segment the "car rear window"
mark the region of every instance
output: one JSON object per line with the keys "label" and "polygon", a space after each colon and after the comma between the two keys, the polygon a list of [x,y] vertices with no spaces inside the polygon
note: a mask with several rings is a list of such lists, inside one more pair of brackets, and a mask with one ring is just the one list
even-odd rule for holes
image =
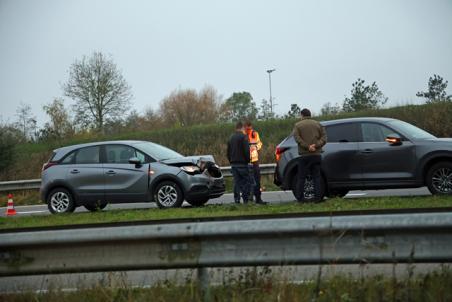
{"label": "car rear window", "polygon": [[359,125],[356,123],[348,123],[344,124],[331,125],[326,127],[327,137],[327,142],[331,143],[335,143],[358,142],[359,140]]}
{"label": "car rear window", "polygon": [[91,147],[86,147],[78,150],[76,154],[75,163],[78,164],[87,164],[100,163],[100,158],[99,154],[100,154],[99,150],[99,146],[93,146]]}

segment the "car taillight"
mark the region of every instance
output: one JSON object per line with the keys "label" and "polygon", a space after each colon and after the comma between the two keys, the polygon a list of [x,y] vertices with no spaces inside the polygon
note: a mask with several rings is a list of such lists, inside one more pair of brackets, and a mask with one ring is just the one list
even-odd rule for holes
{"label": "car taillight", "polygon": [[288,148],[284,147],[277,146],[279,147],[276,147],[275,155],[276,161],[279,161],[282,155]]}
{"label": "car taillight", "polygon": [[58,163],[56,162],[48,162],[44,164],[43,163],[42,171],[43,171],[51,167],[52,166],[56,165]]}

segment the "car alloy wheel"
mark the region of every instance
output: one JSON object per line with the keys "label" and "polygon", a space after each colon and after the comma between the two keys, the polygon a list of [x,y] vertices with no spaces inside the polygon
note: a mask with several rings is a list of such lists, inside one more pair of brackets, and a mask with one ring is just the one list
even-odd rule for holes
{"label": "car alloy wheel", "polygon": [[177,200],[178,194],[174,186],[169,185],[165,185],[160,188],[157,194],[158,201],[163,205],[166,207],[171,207],[175,204]]}
{"label": "car alloy wheel", "polygon": [[176,208],[182,205],[184,199],[183,192],[180,187],[177,183],[171,180],[161,182],[155,187],[153,195],[154,195],[154,200],[157,204],[159,208]]}
{"label": "car alloy wheel", "polygon": [[57,188],[50,192],[49,196],[47,200],[49,211],[54,214],[61,213],[66,213],[73,212],[75,209],[75,205],[72,196],[70,192],[63,188]]}
{"label": "car alloy wheel", "polygon": [[440,168],[435,170],[432,175],[432,185],[436,191],[440,192],[438,193],[448,194],[452,193],[452,169],[451,169],[447,167],[442,167]]}

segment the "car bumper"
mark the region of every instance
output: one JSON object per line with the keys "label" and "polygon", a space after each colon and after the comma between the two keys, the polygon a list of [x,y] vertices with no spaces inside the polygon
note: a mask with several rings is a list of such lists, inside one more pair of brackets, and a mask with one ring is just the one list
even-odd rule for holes
{"label": "car bumper", "polygon": [[190,175],[184,172],[180,172],[183,173],[179,175],[185,185],[184,191],[186,200],[199,200],[217,198],[221,196],[225,193],[225,182],[223,177],[217,178],[210,177],[206,174]]}

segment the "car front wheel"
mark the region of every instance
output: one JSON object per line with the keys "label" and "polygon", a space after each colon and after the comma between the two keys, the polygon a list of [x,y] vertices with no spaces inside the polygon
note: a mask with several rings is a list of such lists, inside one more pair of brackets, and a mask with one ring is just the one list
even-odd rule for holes
{"label": "car front wheel", "polygon": [[54,188],[48,196],[47,201],[49,211],[53,214],[66,213],[72,213],[75,209],[75,203],[72,195],[67,189],[61,188]]}
{"label": "car front wheel", "polygon": [[176,208],[181,206],[183,201],[183,194],[180,188],[175,182],[171,181],[164,181],[159,183],[156,188],[154,192],[154,198],[159,208]]}
{"label": "car front wheel", "polygon": [[452,195],[452,163],[448,162],[440,162],[433,165],[428,171],[426,178],[426,183],[431,193],[435,195]]}

